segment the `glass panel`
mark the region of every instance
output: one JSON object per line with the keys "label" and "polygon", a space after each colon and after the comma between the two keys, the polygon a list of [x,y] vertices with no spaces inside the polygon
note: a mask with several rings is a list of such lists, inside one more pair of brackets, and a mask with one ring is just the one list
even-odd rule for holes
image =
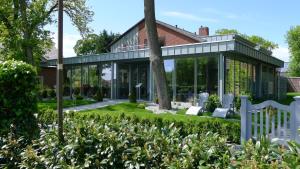
{"label": "glass panel", "polygon": [[198,64],[197,62],[198,67],[197,74],[197,92],[198,94],[202,92],[207,92],[211,94],[216,94],[218,89],[218,62],[217,57],[213,56],[208,56],[210,57],[202,57],[198,58]]}
{"label": "glass panel", "polygon": [[225,76],[225,93],[234,93],[234,72],[235,74],[234,69],[234,60],[227,58],[226,59],[226,67],[225,71],[226,69]]}
{"label": "glass panel", "polygon": [[81,67],[79,66],[74,66],[73,68],[72,81],[72,85],[73,89],[72,93],[76,95],[80,94],[81,84]]}
{"label": "glass panel", "polygon": [[64,70],[64,81],[63,86],[64,84],[63,91],[63,95],[66,96],[70,96],[70,89],[71,85],[70,87],[71,77],[71,67],[66,67]]}
{"label": "glass panel", "polygon": [[188,58],[184,59],[180,59],[176,60],[176,96],[177,94],[176,100],[178,101],[187,102],[191,102],[193,101],[194,81],[194,63],[195,59],[193,58]]}
{"label": "glass panel", "polygon": [[129,65],[123,64],[119,64],[118,67],[118,72],[117,76],[118,75],[117,79],[118,85],[118,98],[123,99],[128,98],[129,92]]}
{"label": "glass panel", "polygon": [[141,99],[147,99],[148,97],[148,93],[147,91],[148,85],[147,81],[148,83],[147,76],[148,78],[147,73],[148,75],[147,71],[147,67],[148,68],[146,64],[143,64],[139,65],[139,75],[138,80],[139,78],[139,83],[142,83],[142,85],[140,89],[140,93],[141,91],[140,95]]}
{"label": "glass panel", "polygon": [[[111,98],[111,88],[112,82],[111,84],[112,75],[111,64],[107,63],[108,64],[103,64],[102,66],[98,66],[98,71],[100,72],[101,76],[101,84],[103,96],[105,98]],[[101,71],[102,69],[102,73]]]}
{"label": "glass panel", "polygon": [[88,77],[88,65],[84,65],[83,67],[82,65],[82,92],[83,96],[87,96],[88,94],[88,92],[90,88],[88,80],[89,80]]}
{"label": "glass panel", "polygon": [[238,60],[234,60],[235,70],[235,75],[234,73],[235,78],[234,76],[235,80],[234,78],[235,84],[235,94],[237,97],[240,93],[240,62]]}
{"label": "glass panel", "polygon": [[174,71],[174,59],[170,59],[172,60],[164,60],[164,65],[166,73],[167,82],[168,86],[168,92],[171,99],[173,98],[172,82],[172,79]]}
{"label": "glass panel", "polygon": [[97,72],[97,65],[90,65],[89,68],[89,81],[90,89],[88,93],[88,96],[91,97],[95,95],[97,90],[99,86],[99,74]]}

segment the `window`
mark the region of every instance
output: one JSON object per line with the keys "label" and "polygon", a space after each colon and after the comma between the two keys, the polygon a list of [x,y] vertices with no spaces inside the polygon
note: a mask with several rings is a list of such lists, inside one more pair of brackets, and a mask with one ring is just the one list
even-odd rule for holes
{"label": "window", "polygon": [[146,39],[144,39],[144,47],[145,49],[148,45],[148,40]]}

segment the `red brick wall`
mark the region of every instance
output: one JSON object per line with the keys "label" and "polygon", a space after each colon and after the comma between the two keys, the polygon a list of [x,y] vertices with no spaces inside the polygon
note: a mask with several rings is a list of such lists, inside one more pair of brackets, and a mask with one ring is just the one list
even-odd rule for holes
{"label": "red brick wall", "polygon": [[55,88],[54,87],[56,84],[56,68],[50,67],[41,67],[41,69],[39,75],[40,76],[44,77],[42,78],[43,80],[43,86],[51,88]]}
{"label": "red brick wall", "polygon": [[293,77],[289,78],[288,76],[287,80],[288,78],[288,91],[291,92],[300,92],[300,77]]}
{"label": "red brick wall", "polygon": [[[175,31],[165,27],[159,24],[157,24],[158,34],[159,37],[164,37],[165,39],[165,46],[177,45],[193,43],[196,43],[199,42],[191,38],[181,34]],[[145,27],[145,23],[143,21],[139,26],[139,36],[138,40],[139,46],[143,47],[144,43],[144,39],[148,39],[147,38]]]}

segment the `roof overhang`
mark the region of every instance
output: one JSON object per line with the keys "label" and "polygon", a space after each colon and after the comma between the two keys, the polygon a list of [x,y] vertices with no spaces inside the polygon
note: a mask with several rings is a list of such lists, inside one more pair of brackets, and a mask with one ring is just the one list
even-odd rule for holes
{"label": "roof overhang", "polygon": [[[228,52],[233,52],[245,55],[247,57],[273,65],[277,67],[283,67],[284,62],[272,56],[270,52],[264,49],[256,49],[254,45],[246,40],[237,35],[218,35],[214,36],[207,36],[205,42],[189,44],[182,45],[170,46],[162,47],[162,54],[163,58],[176,57],[184,56],[189,55],[195,56],[201,54],[206,54]],[[135,60],[142,59],[149,60],[149,49],[141,49],[137,50],[123,52],[111,53],[106,53],[95,55],[80,56],[65,58],[63,60],[64,64],[68,65],[75,64],[90,64],[99,62],[103,62],[127,60]],[[47,66],[55,66],[57,59],[49,60],[48,59]]]}

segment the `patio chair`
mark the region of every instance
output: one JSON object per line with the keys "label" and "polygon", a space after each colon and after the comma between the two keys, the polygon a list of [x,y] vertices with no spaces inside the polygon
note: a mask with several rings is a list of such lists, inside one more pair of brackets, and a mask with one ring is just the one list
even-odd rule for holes
{"label": "patio chair", "polygon": [[205,106],[207,102],[209,95],[208,93],[201,93],[200,92],[198,101],[197,106],[191,106],[186,112],[187,115],[198,115],[198,114],[203,112],[205,108]]}
{"label": "patio chair", "polygon": [[227,116],[228,115],[233,112],[233,107],[234,95],[232,94],[225,94],[222,101],[222,108],[216,108],[214,111],[212,116],[215,117],[226,118]]}

